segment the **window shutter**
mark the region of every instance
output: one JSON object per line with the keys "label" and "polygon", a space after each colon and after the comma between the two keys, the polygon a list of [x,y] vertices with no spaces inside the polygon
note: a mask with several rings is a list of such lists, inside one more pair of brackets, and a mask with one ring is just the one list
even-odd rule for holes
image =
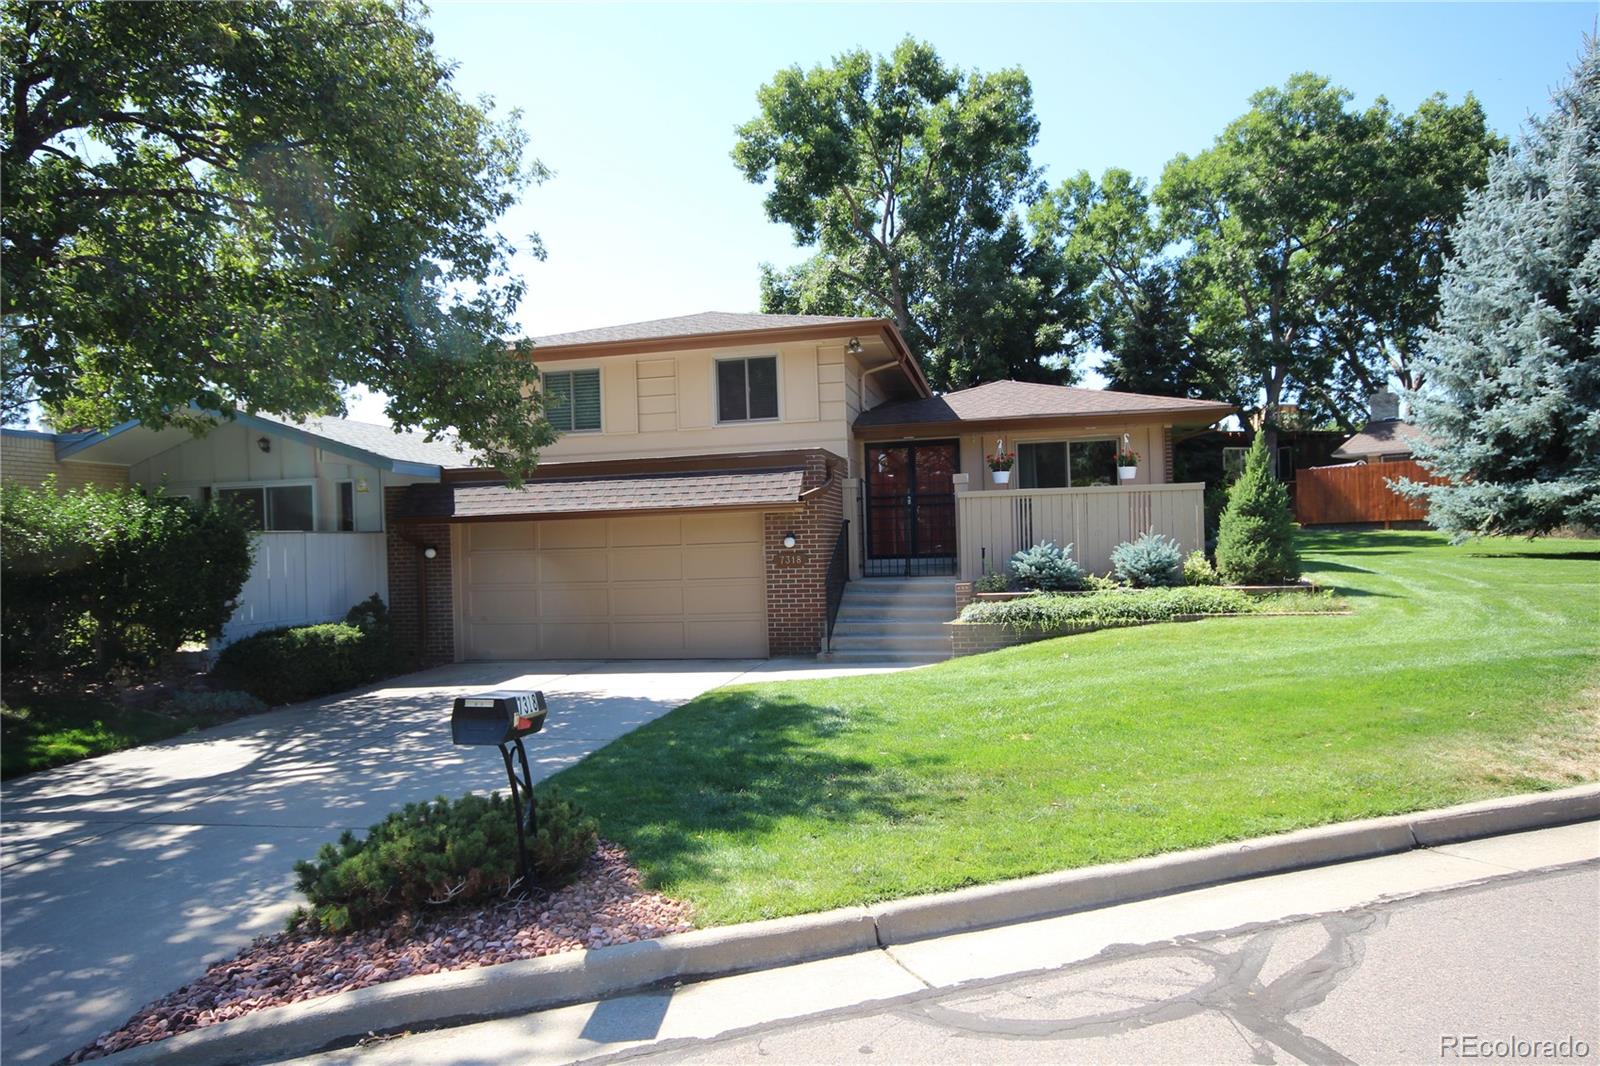
{"label": "window shutter", "polygon": [[572,430],[596,431],[601,429],[601,403],[600,370],[574,371],[571,375]]}

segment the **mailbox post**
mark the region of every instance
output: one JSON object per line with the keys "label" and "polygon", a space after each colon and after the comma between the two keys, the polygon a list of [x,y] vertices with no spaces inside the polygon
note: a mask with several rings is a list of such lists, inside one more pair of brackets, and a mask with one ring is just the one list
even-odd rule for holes
{"label": "mailbox post", "polygon": [[543,691],[521,691],[501,690],[456,698],[451,719],[452,742],[458,745],[499,747],[509,781],[513,814],[516,821],[520,889],[525,893],[535,887],[527,842],[537,831],[537,810],[523,737],[542,730],[548,711]]}

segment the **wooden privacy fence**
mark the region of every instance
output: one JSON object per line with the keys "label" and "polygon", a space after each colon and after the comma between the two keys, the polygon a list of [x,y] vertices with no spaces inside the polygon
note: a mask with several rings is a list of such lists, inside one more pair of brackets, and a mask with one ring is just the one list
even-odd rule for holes
{"label": "wooden privacy fence", "polygon": [[1443,482],[1412,459],[1361,465],[1304,468],[1297,471],[1294,503],[1297,520],[1304,525],[1383,523],[1424,521],[1427,516],[1426,502],[1400,495],[1389,486],[1390,482],[1402,479],[1433,484]]}
{"label": "wooden privacy fence", "polygon": [[240,594],[238,608],[224,628],[223,641],[230,642],[264,629],[342,619],[350,607],[376,593],[387,598],[386,537],[383,533],[350,533],[266,532],[259,534],[253,568]]}
{"label": "wooden privacy fence", "polygon": [[1092,573],[1105,573],[1111,569],[1110,554],[1115,546],[1151,530],[1177,540],[1185,553],[1203,545],[1203,483],[1062,489],[993,490],[957,494],[959,571],[963,581],[981,577],[985,561],[994,571],[1003,570],[1015,552],[1047,539],[1062,547],[1072,543],[1077,562]]}

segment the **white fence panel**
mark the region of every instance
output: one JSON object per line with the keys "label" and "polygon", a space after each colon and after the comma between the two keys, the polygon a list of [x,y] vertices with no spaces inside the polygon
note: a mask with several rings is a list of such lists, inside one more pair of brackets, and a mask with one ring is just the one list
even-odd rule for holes
{"label": "white fence panel", "polygon": [[1111,569],[1110,555],[1115,546],[1151,530],[1177,540],[1185,553],[1203,545],[1203,483],[1138,486],[990,491],[958,494],[958,536],[961,579],[970,581],[982,575],[986,563],[990,570],[1002,570],[1014,552],[1042,541],[1073,545],[1073,557],[1089,572],[1104,573]]}
{"label": "white fence panel", "polygon": [[240,594],[238,609],[223,631],[224,644],[264,629],[341,619],[352,605],[376,593],[387,598],[386,563],[386,539],[384,533],[321,533],[271,532],[259,534],[254,567]]}

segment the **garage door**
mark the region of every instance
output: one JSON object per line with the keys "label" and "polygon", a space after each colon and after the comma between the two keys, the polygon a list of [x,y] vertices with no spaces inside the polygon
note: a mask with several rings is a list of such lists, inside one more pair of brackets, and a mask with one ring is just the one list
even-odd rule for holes
{"label": "garage door", "polygon": [[461,651],[465,659],[756,657],[767,655],[762,517],[760,513],[477,523],[458,526]]}

